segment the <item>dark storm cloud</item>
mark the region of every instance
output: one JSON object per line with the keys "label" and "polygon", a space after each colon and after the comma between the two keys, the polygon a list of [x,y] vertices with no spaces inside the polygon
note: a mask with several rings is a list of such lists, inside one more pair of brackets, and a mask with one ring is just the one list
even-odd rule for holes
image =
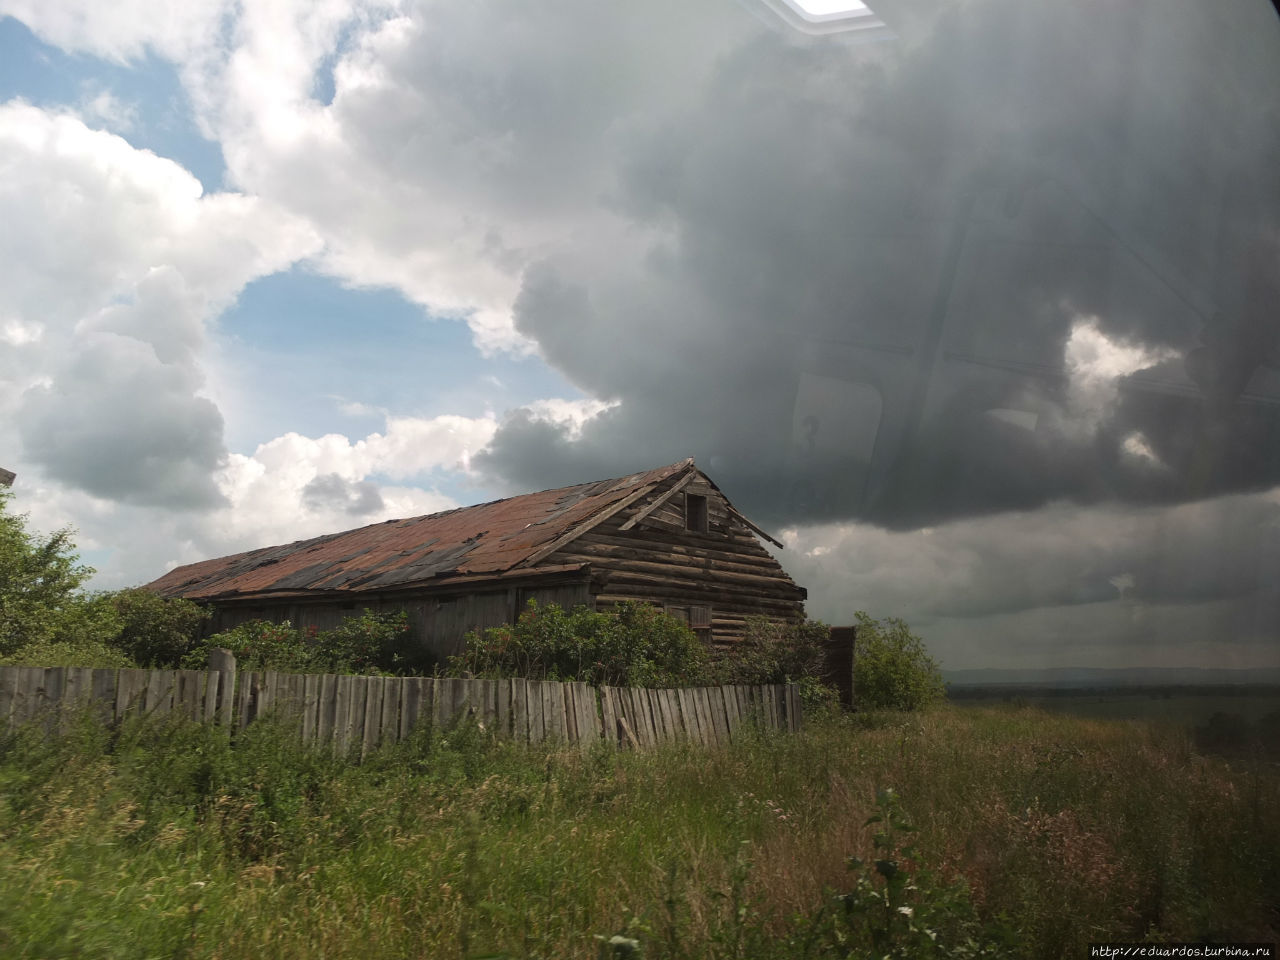
{"label": "dark storm cloud", "polygon": [[1150,664],[1154,656],[1167,662],[1235,665],[1276,664],[1275,628],[1280,619],[1280,502],[1273,493],[1242,494],[1168,507],[1051,505],[1031,512],[967,519],[920,531],[893,531],[862,524],[829,524],[786,531],[788,549],[778,556],[790,574],[810,589],[809,615],[836,623],[851,622],[854,609],[905,617],[951,666],[1006,664],[1096,664],[1114,666]]}
{"label": "dark storm cloud", "polygon": [[[799,38],[726,16],[723,47],[703,82],[674,97],[665,83],[614,104],[619,178],[605,199],[623,223],[570,240],[527,271],[515,318],[548,359],[587,390],[623,401],[572,440],[524,418],[506,424],[480,465],[520,488],[577,480],[696,455],[743,507],[770,524],[859,517],[902,528],[1064,500],[1174,503],[1280,480],[1277,217],[1280,206],[1280,25],[1260,1],[1029,4],[990,0],[937,6],[891,43]],[[1065,360],[1072,333],[1088,322],[1118,347],[1140,347],[1163,362],[1131,376],[1095,383]]]}

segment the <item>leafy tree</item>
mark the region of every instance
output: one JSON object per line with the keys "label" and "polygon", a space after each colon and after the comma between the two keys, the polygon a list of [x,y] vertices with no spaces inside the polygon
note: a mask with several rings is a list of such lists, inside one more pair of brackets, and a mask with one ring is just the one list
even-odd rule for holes
{"label": "leafy tree", "polygon": [[119,628],[114,609],[99,596],[83,594],[80,588],[95,571],[79,562],[70,528],[64,528],[44,537],[27,531],[27,515],[12,513],[9,509],[10,493],[0,490],[0,657],[10,657],[26,646],[56,643],[78,644],[114,635]]}
{"label": "leafy tree", "polygon": [[905,622],[898,618],[874,619],[861,610],[855,614],[856,622],[854,674],[855,700],[860,705],[875,709],[918,710],[945,697],[945,687],[938,664],[928,655],[921,638],[913,633]]}

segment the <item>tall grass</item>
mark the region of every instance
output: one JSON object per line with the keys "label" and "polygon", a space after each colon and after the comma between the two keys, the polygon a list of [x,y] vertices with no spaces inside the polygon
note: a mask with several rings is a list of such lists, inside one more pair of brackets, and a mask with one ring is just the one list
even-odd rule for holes
{"label": "tall grass", "polygon": [[[908,876],[901,925],[887,931],[900,956],[931,955],[906,927],[929,925],[951,955],[1075,957],[1097,939],[1275,940],[1280,920],[1280,775],[1260,761],[1229,762],[1196,754],[1187,736],[1171,728],[1085,720],[1034,711],[943,707],[919,716],[860,716],[817,723],[799,735],[763,735],[715,752],[675,745],[649,753],[544,749],[493,741],[473,725],[422,732],[358,765],[323,750],[301,747],[286,726],[259,722],[232,743],[217,727],[138,723],[108,731],[86,717],[55,741],[29,730],[0,739],[0,955],[8,957],[525,957],[839,957],[864,955],[877,921],[867,904],[887,888],[875,867],[849,868],[848,857],[897,862]],[[892,788],[915,850],[876,848],[877,790]]]}

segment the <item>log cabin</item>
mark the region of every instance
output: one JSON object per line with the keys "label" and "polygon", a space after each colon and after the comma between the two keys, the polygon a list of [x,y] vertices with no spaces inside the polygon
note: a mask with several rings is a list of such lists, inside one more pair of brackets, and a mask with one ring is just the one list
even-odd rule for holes
{"label": "log cabin", "polygon": [[796,585],[760,540],[783,546],[740,513],[691,458],[678,463],[629,476],[537,492],[420,517],[388,521],[351,530],[178,567],[146,586],[162,596],[188,598],[214,608],[208,630],[215,633],[251,619],[289,621],[297,628],[327,629],[364,610],[407,610],[412,639],[437,661],[460,652],[466,632],[513,622],[529,600],[605,610],[625,599],[650,603],[684,620],[709,644],[726,645],[742,637],[748,616],[760,615],[781,623],[803,620],[806,589]]}

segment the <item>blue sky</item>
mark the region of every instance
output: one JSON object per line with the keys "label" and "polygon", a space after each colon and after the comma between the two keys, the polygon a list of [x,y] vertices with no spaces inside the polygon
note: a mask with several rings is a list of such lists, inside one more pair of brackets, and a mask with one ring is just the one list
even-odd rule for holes
{"label": "blue sky", "polygon": [[810,614],[847,623],[856,609],[908,618],[947,666],[1276,665],[1280,652],[1280,461],[1267,453],[1280,393],[1280,336],[1276,335],[1280,30],[1265,2],[1208,16],[1200,0],[943,3],[874,32],[806,35],[786,24],[783,0],[642,3],[377,0],[0,1],[0,465],[18,472],[15,500],[39,530],[72,524],[103,588],[149,581],[176,564],[524,491],[618,476],[694,456],[735,503],[784,542],[783,565],[810,593]]}
{"label": "blue sky", "polygon": [[91,55],[70,53],[40,41],[20,19],[0,16],[0,99],[22,98],[45,108],[60,108],[92,101],[94,97],[105,92],[128,107],[132,121],[125,126],[129,141],[135,146],[175,160],[201,181],[205,191],[218,190],[226,173],[218,145],[202,136],[197,128],[188,97],[181,85],[173,65],[148,54],[136,61],[121,65]]}

